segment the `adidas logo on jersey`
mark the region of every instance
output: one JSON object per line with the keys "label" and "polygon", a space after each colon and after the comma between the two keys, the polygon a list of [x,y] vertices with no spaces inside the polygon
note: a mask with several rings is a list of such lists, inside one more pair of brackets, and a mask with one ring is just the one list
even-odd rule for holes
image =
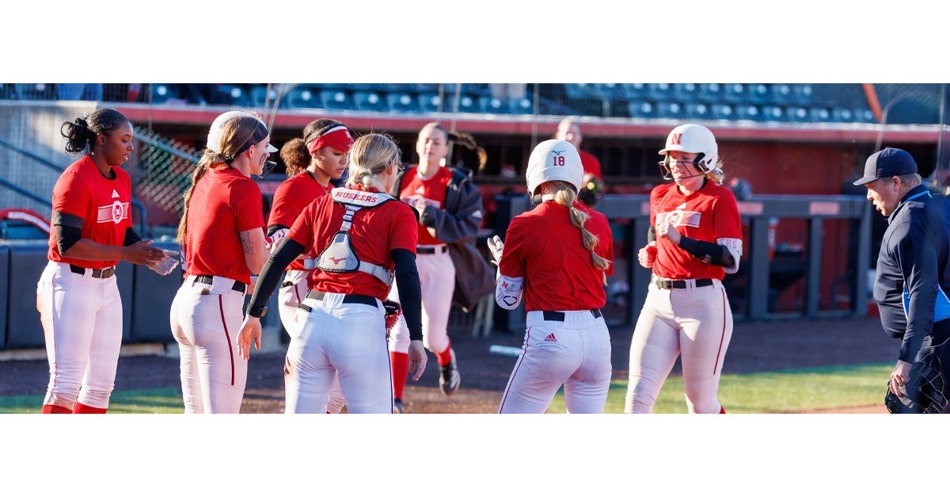
{"label": "adidas logo on jersey", "polygon": [[681,210],[686,208],[686,202],[683,202],[682,204],[676,207],[676,209]]}
{"label": "adidas logo on jersey", "polygon": [[415,194],[424,196],[425,192],[425,190],[424,186],[420,186],[416,189]]}
{"label": "adidas logo on jersey", "polygon": [[119,198],[119,195],[115,189],[114,189],[112,193],[111,198],[115,199]]}
{"label": "adidas logo on jersey", "polygon": [[546,342],[558,342],[554,333],[550,333],[544,340]]}

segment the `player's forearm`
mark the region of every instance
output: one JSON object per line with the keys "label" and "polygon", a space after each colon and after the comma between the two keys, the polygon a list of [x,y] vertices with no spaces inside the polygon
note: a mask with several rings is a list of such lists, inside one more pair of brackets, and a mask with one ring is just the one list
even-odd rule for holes
{"label": "player's forearm", "polygon": [[723,246],[718,244],[689,238],[681,235],[678,246],[694,257],[706,263],[724,267],[733,267],[735,264],[735,260],[729,250]]}

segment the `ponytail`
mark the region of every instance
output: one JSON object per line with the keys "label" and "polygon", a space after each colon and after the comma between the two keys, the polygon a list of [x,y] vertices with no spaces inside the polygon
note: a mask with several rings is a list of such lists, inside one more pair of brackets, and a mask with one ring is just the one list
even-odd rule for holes
{"label": "ponytail", "polygon": [[183,197],[183,213],[178,228],[176,236],[176,240],[179,244],[184,245],[185,240],[187,219],[191,198],[197,184],[213,164],[226,163],[228,158],[226,155],[215,152],[206,148],[203,154],[191,177],[191,183]]}
{"label": "ponytail", "polygon": [[577,194],[573,187],[561,181],[554,181],[553,184],[556,189],[554,199],[556,203],[568,207],[572,224],[581,230],[583,246],[591,252],[591,259],[594,266],[602,271],[603,284],[606,284],[606,274],[604,271],[609,267],[610,261],[596,253],[595,248],[599,241],[596,235],[587,230],[584,226],[589,218],[588,214],[576,208],[575,203],[577,199]]}

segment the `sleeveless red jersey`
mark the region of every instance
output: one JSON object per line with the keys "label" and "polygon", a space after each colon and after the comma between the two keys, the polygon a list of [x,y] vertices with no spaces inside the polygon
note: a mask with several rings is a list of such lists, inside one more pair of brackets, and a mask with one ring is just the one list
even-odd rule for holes
{"label": "sleeveless red jersey", "polygon": [[184,244],[188,275],[218,275],[250,284],[250,274],[246,261],[239,233],[257,228],[264,230],[262,198],[259,186],[251,179],[235,169],[226,167],[208,170],[195,186],[189,207]]}
{"label": "sleeveless red jersey", "polygon": [[[410,206],[398,201],[392,200],[375,207],[365,207],[356,212],[349,231],[352,248],[359,260],[382,266],[390,271],[394,270],[394,262],[391,257],[391,250],[401,248],[415,253],[418,237],[416,217]],[[343,205],[334,201],[330,195],[325,195],[309,204],[298,217],[287,236],[305,247],[307,251],[318,255],[329,245],[333,237],[341,228],[345,209]],[[309,288],[324,292],[368,295],[384,301],[387,297],[391,288],[375,276],[361,271],[338,273],[325,271],[318,268],[313,270],[308,277]]]}
{"label": "sleeveless red jersey", "polygon": [[[742,239],[741,221],[735,197],[732,191],[708,180],[705,185],[697,191],[687,196],[682,194],[675,183],[663,184],[651,190],[651,225],[655,226],[665,222],[672,223],[681,235],[697,240],[715,243],[717,239],[724,238]],[[652,270],[657,277],[673,279],[693,279],[702,278],[721,279],[726,275],[723,267],[704,263],[667,239],[657,238],[657,255]]]}
{"label": "sleeveless red jersey", "polygon": [[[289,227],[293,225],[300,213],[315,199],[323,196],[333,188],[332,184],[323,187],[309,171],[304,171],[289,178],[280,184],[275,192],[267,226],[271,226],[277,224]],[[295,260],[288,266],[286,270],[306,270],[302,261]]]}
{"label": "sleeveless red jersey", "polygon": [[[404,202],[411,205],[418,199],[422,199],[428,204],[438,208],[443,208],[448,184],[452,178],[452,171],[446,167],[442,167],[430,178],[423,180],[418,175],[418,166],[414,166],[406,171],[402,179],[399,194],[399,198]],[[433,236],[426,227],[417,223],[419,244],[424,245],[443,244],[444,242]]]}
{"label": "sleeveless red jersey", "polygon": [[571,222],[569,209],[553,201],[546,201],[533,209],[516,216],[511,222],[506,233],[504,252],[499,269],[500,273],[508,277],[524,277],[524,299],[526,311],[542,310],[555,311],[601,309],[606,303],[603,275],[613,275],[613,239],[608,221],[603,214],[575,202],[575,207],[590,216],[584,227],[598,238],[595,252],[612,263],[605,272],[594,266],[590,252],[583,244],[581,230]]}
{"label": "sleeveless red jersey", "polygon": [[[111,167],[116,178],[110,179],[103,176],[90,156],[86,155],[67,167],[58,179],[53,189],[52,210],[83,218],[81,237],[98,243],[115,246],[123,246],[126,230],[133,226],[130,215],[131,195],[131,182],[129,174],[119,167]],[[56,239],[55,230],[52,230],[49,241],[48,260],[67,263],[87,268],[102,268],[114,266],[118,261],[95,261],[72,258],[60,255]]]}

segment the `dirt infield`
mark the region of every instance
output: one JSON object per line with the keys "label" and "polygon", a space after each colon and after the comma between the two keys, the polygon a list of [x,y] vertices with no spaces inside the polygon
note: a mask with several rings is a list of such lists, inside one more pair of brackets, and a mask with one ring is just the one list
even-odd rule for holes
{"label": "dirt infield", "polygon": [[[877,318],[861,319],[781,320],[762,322],[738,322],[724,363],[724,373],[735,374],[824,366],[891,362],[895,357],[898,344],[884,335]],[[428,367],[420,382],[407,384],[405,399],[407,413],[494,413],[516,358],[489,353],[490,345],[520,347],[523,338],[521,334],[493,333],[489,338],[473,338],[466,332],[456,331],[451,335],[463,381],[461,388],[453,397],[442,397],[438,387],[438,365],[430,353]],[[282,371],[284,355],[279,351],[253,354],[249,366],[248,387],[242,409],[243,413],[279,413],[283,411],[284,396]],[[120,360],[116,385],[117,390],[165,387],[179,387],[177,356],[123,356]],[[44,358],[25,360],[0,360],[0,395],[35,395],[44,393],[48,376],[48,366]],[[626,379],[629,342],[632,329],[611,329],[614,378]],[[869,406],[842,410],[823,410],[806,413],[885,413],[882,405]]]}

